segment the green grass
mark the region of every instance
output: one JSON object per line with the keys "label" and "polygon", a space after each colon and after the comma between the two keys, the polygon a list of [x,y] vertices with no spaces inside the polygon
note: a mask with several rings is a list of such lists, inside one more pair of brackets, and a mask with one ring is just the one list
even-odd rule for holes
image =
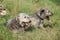
{"label": "green grass", "polygon": [[[4,16],[0,16],[0,40],[60,40],[60,0],[38,0],[36,3],[36,0],[0,0],[0,3],[10,12],[8,13],[9,15]],[[16,34],[14,35],[10,32],[9,31],[6,27],[7,20],[14,17],[18,14],[22,12],[24,12],[31,15],[32,14],[34,13],[39,9],[43,7],[46,7],[50,9],[54,14],[54,16],[53,14],[51,21],[52,19],[53,28],[48,28],[48,27],[44,29],[33,29],[33,31],[21,32],[17,35]],[[18,36],[18,37],[17,38],[17,36]]]}

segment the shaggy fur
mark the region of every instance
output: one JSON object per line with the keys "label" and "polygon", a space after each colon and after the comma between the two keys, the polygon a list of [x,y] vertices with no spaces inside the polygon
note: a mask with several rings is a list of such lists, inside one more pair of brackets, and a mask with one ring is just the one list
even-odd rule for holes
{"label": "shaggy fur", "polygon": [[30,15],[32,23],[31,21],[31,23],[33,26],[38,27],[38,28],[43,27],[44,23],[44,19],[48,19],[46,20],[50,21],[50,17],[54,14],[48,9],[46,8],[42,8],[35,13],[36,14]]}
{"label": "shaggy fur", "polygon": [[15,33],[22,30],[26,29],[30,27],[30,23],[31,21],[29,17],[30,16],[24,13],[20,13],[19,15],[14,18],[10,19],[7,24],[7,28],[8,28]]}

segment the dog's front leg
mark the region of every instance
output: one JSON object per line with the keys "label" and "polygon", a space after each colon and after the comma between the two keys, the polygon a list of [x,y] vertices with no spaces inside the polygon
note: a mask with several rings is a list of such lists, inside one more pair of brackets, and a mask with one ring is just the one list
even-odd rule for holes
{"label": "dog's front leg", "polygon": [[44,20],[40,20],[38,26],[39,28],[43,28]]}

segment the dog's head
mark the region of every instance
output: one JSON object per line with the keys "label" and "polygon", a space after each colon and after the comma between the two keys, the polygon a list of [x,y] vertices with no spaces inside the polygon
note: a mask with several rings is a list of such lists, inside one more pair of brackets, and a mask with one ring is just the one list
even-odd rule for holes
{"label": "dog's head", "polygon": [[7,13],[6,9],[1,6],[0,7],[0,15],[6,15]]}
{"label": "dog's head", "polygon": [[43,14],[44,12],[45,16],[52,16],[53,14],[50,10],[46,8],[42,8],[41,10],[41,14]]}
{"label": "dog's head", "polygon": [[48,18],[54,14],[49,10],[50,9],[45,8],[41,8],[38,12],[38,16],[39,16],[43,19],[50,19]]}
{"label": "dog's head", "polygon": [[28,27],[27,26],[29,27],[31,22],[29,15],[28,15],[24,13],[20,13],[16,18],[17,21],[19,21],[19,24],[24,27]]}

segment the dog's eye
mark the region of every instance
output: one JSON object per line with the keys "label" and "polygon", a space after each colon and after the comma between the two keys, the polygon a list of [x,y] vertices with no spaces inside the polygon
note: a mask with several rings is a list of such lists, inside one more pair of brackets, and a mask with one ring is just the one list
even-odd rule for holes
{"label": "dog's eye", "polygon": [[23,17],[26,18],[26,17],[27,16]]}

